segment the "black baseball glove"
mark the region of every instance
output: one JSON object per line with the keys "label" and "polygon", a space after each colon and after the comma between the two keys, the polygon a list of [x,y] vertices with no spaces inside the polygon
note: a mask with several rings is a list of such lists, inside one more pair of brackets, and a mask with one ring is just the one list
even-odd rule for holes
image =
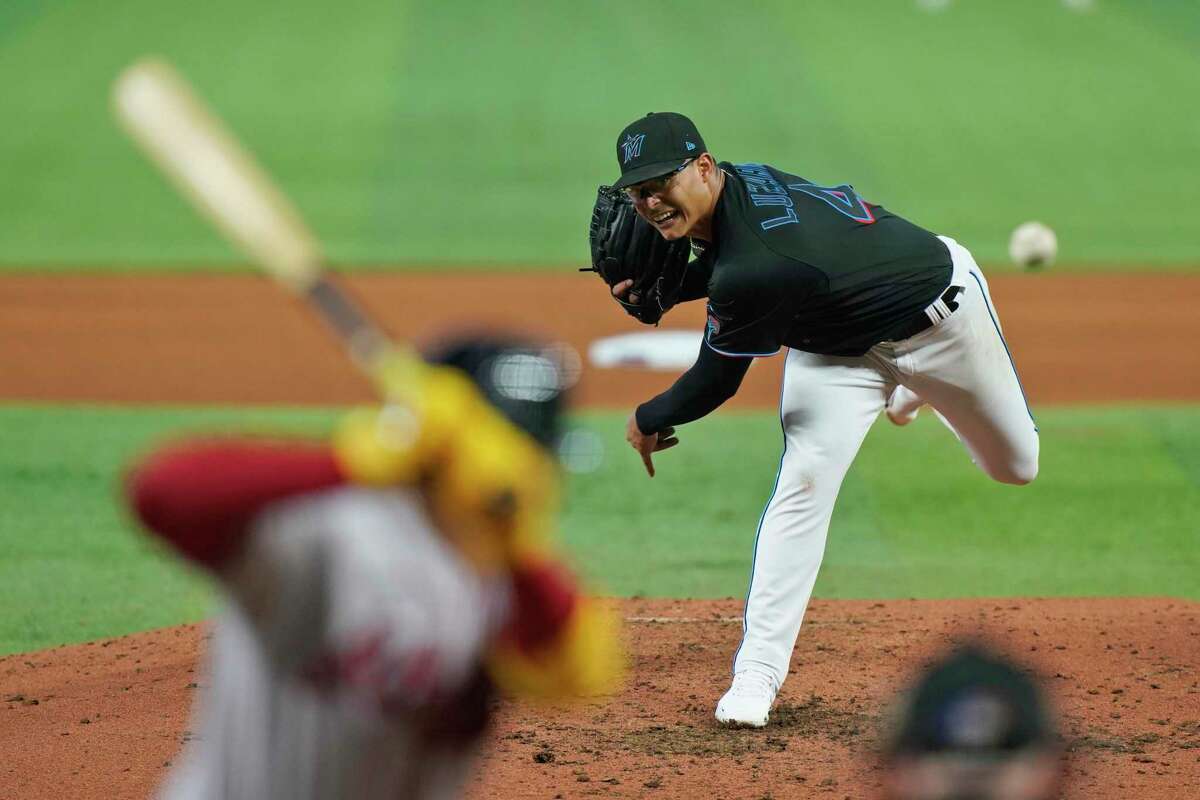
{"label": "black baseball glove", "polygon": [[637,214],[629,197],[622,191],[606,186],[600,186],[589,227],[592,267],[583,269],[597,272],[610,288],[630,278],[634,282],[623,298],[614,297],[628,313],[645,324],[657,325],[661,317],[677,302],[689,256],[690,248],[687,237],[672,241],[666,240],[648,223]]}

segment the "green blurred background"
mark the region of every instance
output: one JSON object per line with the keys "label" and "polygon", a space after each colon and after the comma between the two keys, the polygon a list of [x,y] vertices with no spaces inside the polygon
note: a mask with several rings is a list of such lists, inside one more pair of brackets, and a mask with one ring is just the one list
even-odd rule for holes
{"label": "green blurred background", "polygon": [[1200,8],[1177,0],[1098,0],[1088,13],[1053,0],[938,3],[891,0],[840,3],[776,0],[736,5],[723,2],[515,2],[496,7],[465,2],[320,2],[7,0],[0,4],[0,175],[0,262],[9,268],[169,266],[239,262],[238,257],[183,205],[117,131],[106,108],[109,85],[122,66],[148,52],[173,59],[264,161],[307,215],[337,264],[358,266],[442,264],[552,266],[578,262],[594,186],[615,177],[614,136],[628,121],[650,110],[680,110],[692,116],[719,159],[768,162],[821,182],[851,182],[870,200],[968,244],[983,262],[1004,262],[1007,236],[1019,222],[1038,218],[1058,230],[1064,268],[1194,268],[1200,261],[1200,237],[1190,219],[1200,200]]}
{"label": "green blurred background", "polygon": [[[784,2],[517,2],[498,7],[462,2],[210,2],[5,0],[0,3],[0,272],[241,269],[242,260],[175,195],[115,128],[106,102],[111,81],[122,67],[147,52],[172,59],[260,157],[309,219],[339,269],[402,269],[428,265],[549,269],[581,262],[593,188],[615,176],[614,137],[623,124],[652,109],[691,114],[718,158],[769,162],[820,182],[851,182],[869,199],[967,244],[994,271],[1006,270],[1006,237],[1022,220],[1041,219],[1060,235],[1060,270],[1200,270],[1200,113],[1200,7],[1172,0],[1075,2]],[[1200,598],[1200,405],[1151,408],[1039,408],[1044,460],[1038,482],[1022,489],[996,485],[972,468],[958,443],[928,415],[904,430],[877,425],[845,483],[816,593],[826,597],[1164,594]],[[0,655],[200,618],[212,602],[210,586],[132,530],[115,495],[124,464],[168,432],[218,429],[322,431],[337,414],[334,409],[77,407],[0,404]],[[598,474],[570,480],[563,528],[584,573],[621,595],[740,596],[745,590],[757,517],[769,494],[781,444],[775,413],[721,413],[685,429],[683,448],[660,456],[660,476],[650,483],[620,438],[625,414],[591,412],[578,418],[606,441],[610,455]]]}

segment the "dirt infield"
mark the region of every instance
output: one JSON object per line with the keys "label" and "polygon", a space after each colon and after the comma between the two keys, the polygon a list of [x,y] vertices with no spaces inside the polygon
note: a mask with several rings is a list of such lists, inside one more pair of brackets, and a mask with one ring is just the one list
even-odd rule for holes
{"label": "dirt infield", "polygon": [[[772,726],[757,732],[719,730],[712,719],[713,704],[727,684],[730,657],[739,637],[740,601],[623,601],[634,665],[629,687],[615,700],[568,710],[502,705],[472,796],[513,798],[652,797],[781,798],[787,797],[870,798],[879,788],[874,752],[890,697],[915,667],[960,634],[979,629],[1043,676],[1059,710],[1072,798],[1183,798],[1200,783],[1200,603],[1154,599],[1006,600],[815,602],[807,618]],[[350,368],[334,339],[315,324],[308,311],[263,279],[248,276],[108,277],[12,275],[0,280],[0,401],[142,403],[345,403],[368,399],[370,387]],[[203,680],[196,665],[204,633],[191,626],[0,659],[0,798],[145,798],[188,737],[187,707]],[[1199,278],[1174,276],[1064,276],[1051,274],[994,278],[991,287],[1032,403],[1200,400]],[[394,335],[409,338],[456,324],[514,326],[566,339],[584,351],[592,339],[633,329],[588,275],[355,275],[348,284]],[[578,398],[583,405],[627,408],[670,384],[672,373],[585,370]],[[733,407],[775,406],[782,358],[755,365]],[[699,329],[704,310],[699,305],[674,312],[672,326]]]}
{"label": "dirt infield", "polygon": [[[567,709],[503,704],[471,794],[472,798],[764,798],[809,797],[862,800],[877,795],[879,779],[875,753],[891,700],[919,664],[965,632],[981,631],[1042,677],[1058,713],[1068,771],[1068,797],[1107,800],[1184,798],[1200,784],[1200,603],[1147,599],[1091,600],[1004,599],[972,601],[816,601],[809,613],[771,724],[761,731],[726,731],[715,726],[712,705],[726,686],[729,658],[739,636],[739,601],[623,601],[634,668],[628,688],[613,700]],[[99,800],[146,797],[189,736],[186,709],[203,680],[195,667],[203,629],[190,626],[0,659],[0,798]]]}
{"label": "dirt infield", "polygon": [[[369,386],[350,367],[332,336],[315,323],[310,311],[262,277],[225,275],[141,276],[9,275],[0,279],[0,400],[198,403],[347,403],[370,398]],[[1193,401],[1200,397],[1200,348],[1196,348],[1200,278],[1189,276],[1053,275],[1000,275],[991,281],[993,295],[1030,399],[1034,404],[1172,400]],[[413,339],[456,325],[516,327],[564,338],[583,351],[592,339],[640,328],[610,302],[594,276],[574,274],[388,274],[354,275],[347,284],[395,336]],[[577,400],[584,405],[629,408],[668,386],[675,375],[628,370],[585,371]],[[777,402],[782,358],[759,359],[729,407],[773,407]],[[704,305],[690,302],[665,319],[671,326],[699,331],[704,321]]]}

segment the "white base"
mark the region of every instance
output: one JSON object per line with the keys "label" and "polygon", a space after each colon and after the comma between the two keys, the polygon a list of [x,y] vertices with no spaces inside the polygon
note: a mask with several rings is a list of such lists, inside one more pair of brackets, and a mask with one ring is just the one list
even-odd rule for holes
{"label": "white base", "polygon": [[654,370],[676,370],[689,368],[695,361],[701,344],[701,332],[693,331],[656,329],[652,331],[612,336],[593,341],[588,350],[588,358],[593,366],[599,368],[638,368]]}

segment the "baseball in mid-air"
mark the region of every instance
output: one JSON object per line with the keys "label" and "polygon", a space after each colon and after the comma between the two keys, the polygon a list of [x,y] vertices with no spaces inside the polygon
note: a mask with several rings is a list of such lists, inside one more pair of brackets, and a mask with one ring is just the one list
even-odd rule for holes
{"label": "baseball in mid-air", "polygon": [[1051,265],[1057,255],[1057,238],[1055,232],[1048,226],[1038,221],[1029,221],[1018,226],[1012,233],[1009,243],[1009,253],[1013,263],[1026,268],[1038,268]]}

